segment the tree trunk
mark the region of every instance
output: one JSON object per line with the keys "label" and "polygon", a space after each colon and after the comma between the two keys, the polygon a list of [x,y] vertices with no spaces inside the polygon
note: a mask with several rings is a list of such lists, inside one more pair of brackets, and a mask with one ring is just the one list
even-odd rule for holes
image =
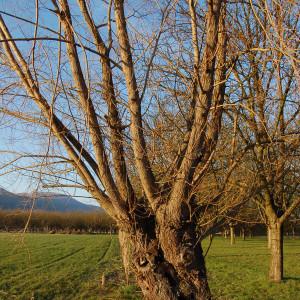
{"label": "tree trunk", "polygon": [[292,239],[295,239],[295,227],[296,226],[292,225]]}
{"label": "tree trunk", "polygon": [[206,300],[211,299],[211,295],[207,279],[206,270],[202,247],[200,242],[196,234],[194,224],[185,224],[183,228],[177,229],[172,226],[164,226],[158,237],[166,259],[173,267],[176,275],[177,281],[178,297],[175,299],[196,300]]}
{"label": "tree trunk", "polygon": [[152,230],[148,232],[148,236],[140,227],[135,231],[131,232],[119,231],[119,238],[122,258],[127,279],[128,281],[129,271],[135,275],[137,285],[140,287],[143,295],[143,299],[148,300],[152,300],[156,299],[161,300],[165,299],[168,300],[173,300],[178,299],[176,293],[176,288],[175,290],[176,282],[172,282],[172,268],[169,263],[164,260],[159,249],[157,240],[153,236]]}
{"label": "tree trunk", "polygon": [[253,229],[249,228],[249,235],[248,233],[249,238],[252,238],[253,234],[252,236],[252,230]]}
{"label": "tree trunk", "polygon": [[126,284],[128,285],[129,283],[130,268],[131,256],[130,242],[128,234],[125,231],[119,230],[118,236],[119,238],[120,249],[125,275]]}
{"label": "tree trunk", "polygon": [[231,240],[231,245],[235,244],[235,239],[234,226],[231,225],[230,228],[230,235],[231,239],[230,242]]}
{"label": "tree trunk", "polygon": [[271,225],[269,229],[270,233],[271,241],[271,255],[270,266],[269,277],[270,281],[276,282],[280,282],[283,278],[283,230],[282,225],[278,222],[276,223]]}
{"label": "tree trunk", "polygon": [[[211,299],[211,296],[206,277],[204,275],[202,278],[191,269],[189,265],[181,265],[181,272],[184,274],[189,274],[186,280],[183,279],[173,266],[163,257],[161,249],[157,248],[149,243],[148,248],[146,245],[145,249],[132,249],[133,253],[132,257],[133,263],[132,270],[136,278],[136,281],[142,292],[145,300],[207,300]],[[152,241],[155,245],[157,243]],[[143,251],[147,248],[146,252]],[[202,257],[202,252],[200,252],[200,253]],[[195,280],[196,277],[199,280]],[[178,258],[180,259],[180,254]]]}
{"label": "tree trunk", "polygon": [[268,249],[271,249],[271,231],[269,226],[267,229],[267,233],[268,245]]}
{"label": "tree trunk", "polygon": [[243,227],[241,230],[241,237],[244,242],[245,240],[245,230]]}
{"label": "tree trunk", "polygon": [[168,273],[173,268],[168,269],[169,264],[167,262],[163,263],[164,262],[160,262],[149,266],[145,266],[144,270],[141,268],[144,266],[140,266],[137,268],[132,268],[136,276],[136,280],[138,285],[141,289],[143,296],[144,300],[165,300],[163,299],[170,300],[175,300],[179,299],[177,296],[177,292],[175,287],[175,283],[172,282],[171,278]]}
{"label": "tree trunk", "polygon": [[136,281],[142,292],[145,300],[210,300],[211,296],[207,280],[204,259],[201,246],[198,240],[195,230],[195,226],[188,226],[179,230],[175,230],[165,225],[160,233],[155,221],[150,217],[149,220],[144,218],[141,222],[137,221],[132,231],[119,234],[121,250],[123,261],[128,262],[128,246],[130,249],[130,269],[136,278]]}
{"label": "tree trunk", "polygon": [[227,229],[225,229],[224,232],[224,238],[227,239]]}

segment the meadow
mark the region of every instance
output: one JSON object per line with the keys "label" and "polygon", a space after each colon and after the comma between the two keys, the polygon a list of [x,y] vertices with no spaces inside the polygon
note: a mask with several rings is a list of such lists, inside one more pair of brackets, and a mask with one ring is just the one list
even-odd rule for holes
{"label": "meadow", "polygon": [[[0,233],[0,299],[48,300],[53,299],[105,299],[141,299],[141,295],[133,280],[126,286],[122,268],[117,237],[113,235],[78,235],[22,234]],[[253,238],[244,241],[237,239],[236,244],[231,246],[229,240],[219,237],[215,237],[206,258],[210,285],[215,299],[248,299],[275,300],[300,299],[300,239],[294,239],[285,238],[284,248],[285,258],[285,280],[280,284],[269,283],[267,279],[269,256],[265,237]],[[102,288],[102,277],[105,273],[106,283]],[[208,241],[203,242],[204,252],[208,246]]]}

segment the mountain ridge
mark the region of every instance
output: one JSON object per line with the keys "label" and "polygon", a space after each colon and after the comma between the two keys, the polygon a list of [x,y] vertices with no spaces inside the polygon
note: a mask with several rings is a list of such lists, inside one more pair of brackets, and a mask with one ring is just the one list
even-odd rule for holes
{"label": "mountain ridge", "polygon": [[75,212],[73,211],[82,212],[100,211],[103,208],[93,205],[86,204],[79,201],[68,195],[57,193],[40,192],[36,193],[13,193],[6,190],[0,187],[0,209],[7,210],[22,209],[26,210],[31,208],[33,205],[34,210],[54,211],[63,212]]}

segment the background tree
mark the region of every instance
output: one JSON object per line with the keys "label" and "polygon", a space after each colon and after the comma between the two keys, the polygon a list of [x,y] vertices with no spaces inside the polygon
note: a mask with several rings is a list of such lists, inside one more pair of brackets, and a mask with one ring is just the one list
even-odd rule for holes
{"label": "background tree", "polygon": [[[283,276],[283,224],[297,207],[300,203],[299,190],[299,84],[290,55],[283,50],[283,39],[294,43],[295,30],[299,29],[299,23],[295,13],[296,8],[291,3],[283,2],[283,11],[274,1],[271,8],[268,2],[257,2],[255,7],[264,8],[256,12],[251,1],[251,5],[243,4],[240,14],[244,16],[245,23],[241,23],[237,20],[237,26],[234,36],[238,37],[236,41],[236,48],[244,54],[239,56],[234,68],[234,74],[239,90],[236,101],[239,105],[237,111],[241,120],[238,124],[238,132],[240,139],[249,150],[251,156],[249,166],[257,185],[256,191],[253,195],[254,199],[258,205],[269,231],[271,242],[271,257],[269,277],[271,281],[280,282]],[[277,29],[286,28],[284,32],[278,32],[281,46],[268,35],[273,33],[273,23],[270,23],[270,12]],[[297,56],[293,56],[293,62]]]}

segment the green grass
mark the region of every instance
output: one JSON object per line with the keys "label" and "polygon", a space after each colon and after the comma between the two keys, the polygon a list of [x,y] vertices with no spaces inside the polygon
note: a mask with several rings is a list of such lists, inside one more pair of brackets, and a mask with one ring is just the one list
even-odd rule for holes
{"label": "green grass", "polygon": [[224,300],[228,299],[283,300],[295,300],[300,299],[300,240],[285,239],[284,246],[284,268],[285,280],[279,284],[268,282],[269,255],[265,238],[256,238],[243,241],[238,239],[235,245],[231,246],[228,240],[218,238],[213,240],[212,246],[207,257],[207,266],[210,286],[215,298]]}
{"label": "green grass", "polygon": [[[104,235],[60,235],[38,234],[26,234],[24,239],[20,236],[9,234],[0,234],[0,299],[30,299],[30,298],[47,300],[52,299],[118,299],[122,299],[122,290],[119,286],[123,282],[121,265],[118,244],[116,236]],[[101,289],[101,277],[104,272],[107,278],[108,283],[105,289]],[[106,298],[106,295],[111,295],[115,298]]]}
{"label": "green grass", "polygon": [[[18,235],[0,233],[0,299],[44,299],[101,299],[105,300],[112,299],[141,299],[140,293],[133,283],[126,287],[120,261],[118,244],[116,236],[102,235],[62,235],[34,234]],[[209,280],[212,292],[216,299],[259,299],[263,300],[272,299],[277,300],[300,299],[300,240],[285,239],[285,274],[286,278],[282,284],[270,284],[267,279],[269,257],[265,238],[250,239],[246,241],[237,240],[235,246],[230,246],[229,241],[222,238],[215,238],[207,257],[207,264]],[[101,277],[104,272],[106,277],[106,286],[101,288]],[[207,240],[203,244],[204,251],[207,246]]]}

